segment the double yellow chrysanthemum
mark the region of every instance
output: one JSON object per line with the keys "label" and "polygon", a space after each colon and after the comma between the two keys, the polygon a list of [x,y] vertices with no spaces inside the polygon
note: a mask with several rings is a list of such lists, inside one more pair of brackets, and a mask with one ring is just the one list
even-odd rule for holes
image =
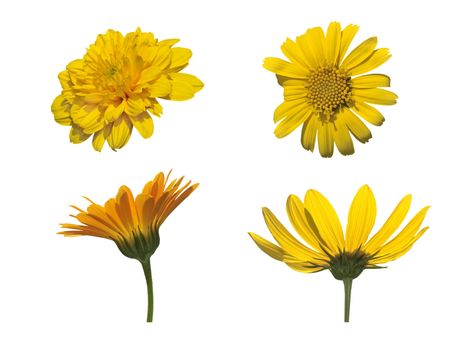
{"label": "double yellow chrysanthemum", "polygon": [[[349,289],[349,299],[352,280],[358,277],[364,269],[379,268],[378,264],[382,264],[396,259],[405,254],[426,231],[428,227],[420,228],[429,207],[422,208],[395,237],[391,239],[394,233],[400,226],[407,214],[411,203],[411,195],[404,196],[383,226],[368,240],[376,219],[376,202],[373,194],[369,187],[365,185],[359,189],[350,207],[345,235],[335,210],[327,199],[318,191],[308,190],[303,201],[293,194],[287,198],[287,213],[291,223],[298,234],[308,245],[303,244],[290,233],[268,208],[263,208],[263,214],[267,227],[278,244],[274,244],[254,233],[249,233],[260,249],[273,258],[283,262],[296,271],[311,273],[327,269],[331,272],[336,279],[342,280]],[[346,322],[349,318],[349,304],[347,304],[346,315]]]}
{"label": "double yellow chrysanthemum", "polygon": [[397,96],[393,93],[381,88],[390,86],[390,78],[382,74],[373,74],[358,76],[378,67],[390,58],[389,50],[385,48],[376,49],[377,38],[373,37],[366,40],[353,50],[345,57],[350,44],[358,30],[358,26],[349,25],[342,30],[339,23],[331,22],[325,35],[321,27],[312,28],[295,40],[287,39],[281,47],[282,51],[289,61],[271,57],[264,60],[264,67],[277,75],[279,83],[284,89],[284,102],[278,106],[274,113],[274,122],[278,124],[275,130],[275,135],[280,138],[285,137],[303,124],[301,142],[305,149],[314,151],[317,136],[319,151],[323,157],[332,157],[334,144],[343,155],[354,154],[354,148],[350,133],[363,144],[373,137],[366,125],[362,122],[361,118],[374,125],[382,125],[384,118],[381,113],[370,104],[391,105],[396,103]]}
{"label": "double yellow chrysanthemum", "polygon": [[84,57],[70,62],[65,71],[58,74],[63,91],[53,102],[52,109],[56,122],[70,127],[70,142],[81,143],[93,135],[93,148],[100,152],[106,140],[112,149],[119,149],[126,145],[135,127],[144,139],[153,135],[154,125],[149,112],[159,117],[162,113],[162,107],[156,98],[181,101],[189,99],[204,86],[196,76],[179,72],[188,65],[192,53],[188,48],[173,47],[179,39],[157,41],[152,33],[144,33],[139,29],[124,36],[119,31],[109,30],[105,35],[99,35],[95,43],[89,47]]}

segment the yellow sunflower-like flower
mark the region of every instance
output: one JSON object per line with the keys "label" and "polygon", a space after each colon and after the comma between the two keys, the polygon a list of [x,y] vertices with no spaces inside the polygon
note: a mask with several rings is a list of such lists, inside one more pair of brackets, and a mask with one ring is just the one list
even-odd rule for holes
{"label": "yellow sunflower-like flower", "polygon": [[373,228],[376,216],[376,201],[370,188],[365,184],[357,193],[350,207],[345,235],[335,210],[327,199],[320,193],[314,190],[308,190],[303,201],[295,195],[288,196],[286,208],[288,216],[292,225],[298,234],[308,245],[303,244],[290,233],[268,208],[263,208],[263,214],[266,224],[278,245],[274,244],[254,233],[249,233],[260,249],[273,258],[283,262],[296,271],[310,273],[321,271],[326,269],[330,271],[335,278],[344,282],[345,290],[345,322],[349,322],[349,315],[352,281],[360,275],[364,269],[380,268],[379,264],[383,264],[396,259],[408,252],[413,245],[426,231],[428,227],[420,228],[429,207],[423,208],[411,219],[395,237],[391,238],[394,233],[400,226],[407,214],[411,203],[411,195],[404,196],[382,227],[369,239],[368,238]]}
{"label": "yellow sunflower-like flower", "polygon": [[173,210],[197,188],[198,184],[191,185],[190,181],[182,186],[183,178],[175,179],[168,183],[170,173],[166,176],[161,172],[154,179],[145,185],[142,192],[134,198],[130,189],[124,185],[120,188],[116,197],[108,200],[103,206],[92,202],[85,211],[73,206],[80,213],[71,216],[77,219],[81,224],[61,224],[62,228],[67,230],[58,233],[67,236],[75,236],[79,235],[92,236],[109,239],[115,242],[121,252],[126,256],[140,261],[144,270],[148,291],[148,310],[147,321],[152,323],[153,313],[153,295],[150,259],[158,247],[160,242],[159,231],[160,227]]}
{"label": "yellow sunflower-like flower", "polygon": [[154,125],[149,112],[159,117],[162,113],[162,107],[156,98],[181,101],[189,99],[204,86],[196,76],[179,72],[188,65],[192,53],[188,48],[172,47],[180,40],[176,39],[157,41],[152,33],[143,33],[139,28],[135,31],[124,36],[118,31],[110,30],[105,34],[98,35],[96,42],[89,47],[84,57],[73,61],[67,65],[66,70],[58,74],[63,91],[53,102],[52,109],[56,122],[62,125],[71,126],[70,139],[71,143],[81,143],[94,134],[92,143],[95,150],[100,151],[106,141],[113,150],[119,149],[126,145],[131,135],[134,126],[145,139],[153,135]]}
{"label": "yellow sunflower-like flower", "polygon": [[289,61],[271,57],[264,60],[264,67],[277,75],[279,83],[284,89],[284,102],[278,106],[274,113],[274,122],[278,123],[274,134],[279,138],[285,137],[303,124],[301,142],[304,148],[313,152],[317,136],[319,152],[324,157],[332,157],[335,143],[341,155],[349,155],[354,153],[354,148],[350,133],[362,143],[367,142],[372,136],[370,131],[359,117],[374,125],[380,126],[385,120],[381,113],[370,104],[391,105],[396,103],[397,95],[380,87],[390,87],[390,78],[382,74],[360,75],[377,68],[391,57],[387,48],[376,49],[377,38],[373,37],[364,41],[345,57],[349,46],[358,30],[358,25],[349,25],[342,30],[339,23],[331,22],[325,35],[321,27],[312,28],[295,40],[287,39],[281,47],[282,51]]}

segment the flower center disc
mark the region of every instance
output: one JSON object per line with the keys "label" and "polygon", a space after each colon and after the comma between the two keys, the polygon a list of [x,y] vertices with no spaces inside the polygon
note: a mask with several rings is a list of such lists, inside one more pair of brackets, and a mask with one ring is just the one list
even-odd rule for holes
{"label": "flower center disc", "polygon": [[338,112],[341,106],[347,104],[351,96],[350,77],[348,76],[337,68],[330,68],[324,67],[313,71],[308,80],[308,93],[307,95],[308,101],[319,114],[321,119],[324,121],[334,121],[336,112]]}

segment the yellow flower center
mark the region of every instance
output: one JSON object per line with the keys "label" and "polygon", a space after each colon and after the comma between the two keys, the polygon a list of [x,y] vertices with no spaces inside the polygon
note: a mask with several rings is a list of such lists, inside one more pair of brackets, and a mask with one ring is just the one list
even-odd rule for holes
{"label": "yellow flower center", "polygon": [[350,77],[338,68],[334,67],[325,67],[321,68],[318,68],[311,73],[308,80],[308,92],[307,97],[308,101],[319,114],[320,118],[323,122],[333,122],[336,118],[336,114],[342,106],[347,104],[350,99],[351,95]]}

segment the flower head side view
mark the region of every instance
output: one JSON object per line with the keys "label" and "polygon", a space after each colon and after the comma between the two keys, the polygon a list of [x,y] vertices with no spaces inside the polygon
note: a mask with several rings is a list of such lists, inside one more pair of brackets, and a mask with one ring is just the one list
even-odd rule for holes
{"label": "flower head side view", "polygon": [[328,269],[336,279],[344,281],[345,293],[345,309],[344,318],[345,322],[349,322],[349,318],[352,282],[356,278],[366,269],[373,269],[380,268],[379,264],[383,264],[397,259],[409,251],[415,242],[426,232],[429,227],[420,228],[429,207],[423,208],[410,220],[396,236],[392,237],[404,220],[410,207],[411,195],[405,196],[398,204],[388,219],[378,231],[368,239],[374,225],[377,211],[375,198],[370,188],[366,184],[358,190],[352,202],[349,212],[345,235],[335,210],[327,199],[320,192],[313,190],[308,190],[303,201],[293,194],[288,197],[286,205],[287,214],[294,229],[307,244],[302,243],[290,233],[268,208],[262,208],[265,223],[278,245],[274,244],[251,231],[249,234],[261,250],[274,259],[284,262],[291,268],[299,272],[312,273]]}
{"label": "flower head side view", "polygon": [[101,151],[106,140],[114,151],[126,145],[135,127],[144,139],[151,137],[154,130],[154,124],[149,112],[160,118],[163,110],[157,99],[161,99],[181,101],[190,99],[203,88],[203,83],[195,76],[179,72],[188,65],[192,52],[188,48],[172,47],[180,40],[172,39],[158,41],[152,33],[144,33],[138,28],[134,31],[123,36],[119,31],[108,30],[106,34],[98,35],[96,42],[89,47],[83,58],[72,61],[58,76],[62,87],[62,93],[55,98],[51,108],[57,123],[70,127],[70,141],[75,144],[83,142],[93,135],[92,146],[97,151]]}
{"label": "flower head side view", "polygon": [[374,125],[379,126],[384,122],[384,116],[370,104],[391,105],[396,103],[397,95],[380,87],[390,87],[390,78],[382,74],[373,74],[361,75],[374,69],[386,62],[391,56],[387,48],[376,49],[378,38],[372,37],[364,41],[346,56],[349,46],[360,27],[348,24],[343,30],[338,22],[331,22],[325,35],[321,27],[309,28],[306,33],[297,37],[295,41],[288,38],[280,48],[289,61],[272,57],[266,58],[263,65],[268,70],[276,74],[279,84],[284,88],[284,101],[274,111],[274,122],[278,123],[274,132],[279,139],[290,134],[302,124],[301,141],[303,147],[313,152],[317,136],[319,152],[322,157],[332,157],[335,144],[341,154],[350,155],[355,152],[351,134],[362,143],[366,143],[372,136],[370,131],[361,118]]}
{"label": "flower head side view", "polygon": [[95,203],[85,197],[91,203],[85,211],[73,206],[79,213],[71,216],[78,220],[81,224],[61,224],[62,228],[67,230],[58,233],[67,236],[92,236],[109,239],[115,242],[118,248],[126,257],[138,260],[142,265],[147,283],[148,303],[147,321],[152,323],[153,315],[153,288],[150,259],[158,247],[160,242],[159,230],[161,226],[169,215],[197,188],[198,184],[183,183],[183,177],[169,181],[170,172],[166,177],[162,172],[144,186],[142,193],[134,197],[130,189],[125,186],[120,187],[116,197],[108,200],[103,206]]}

